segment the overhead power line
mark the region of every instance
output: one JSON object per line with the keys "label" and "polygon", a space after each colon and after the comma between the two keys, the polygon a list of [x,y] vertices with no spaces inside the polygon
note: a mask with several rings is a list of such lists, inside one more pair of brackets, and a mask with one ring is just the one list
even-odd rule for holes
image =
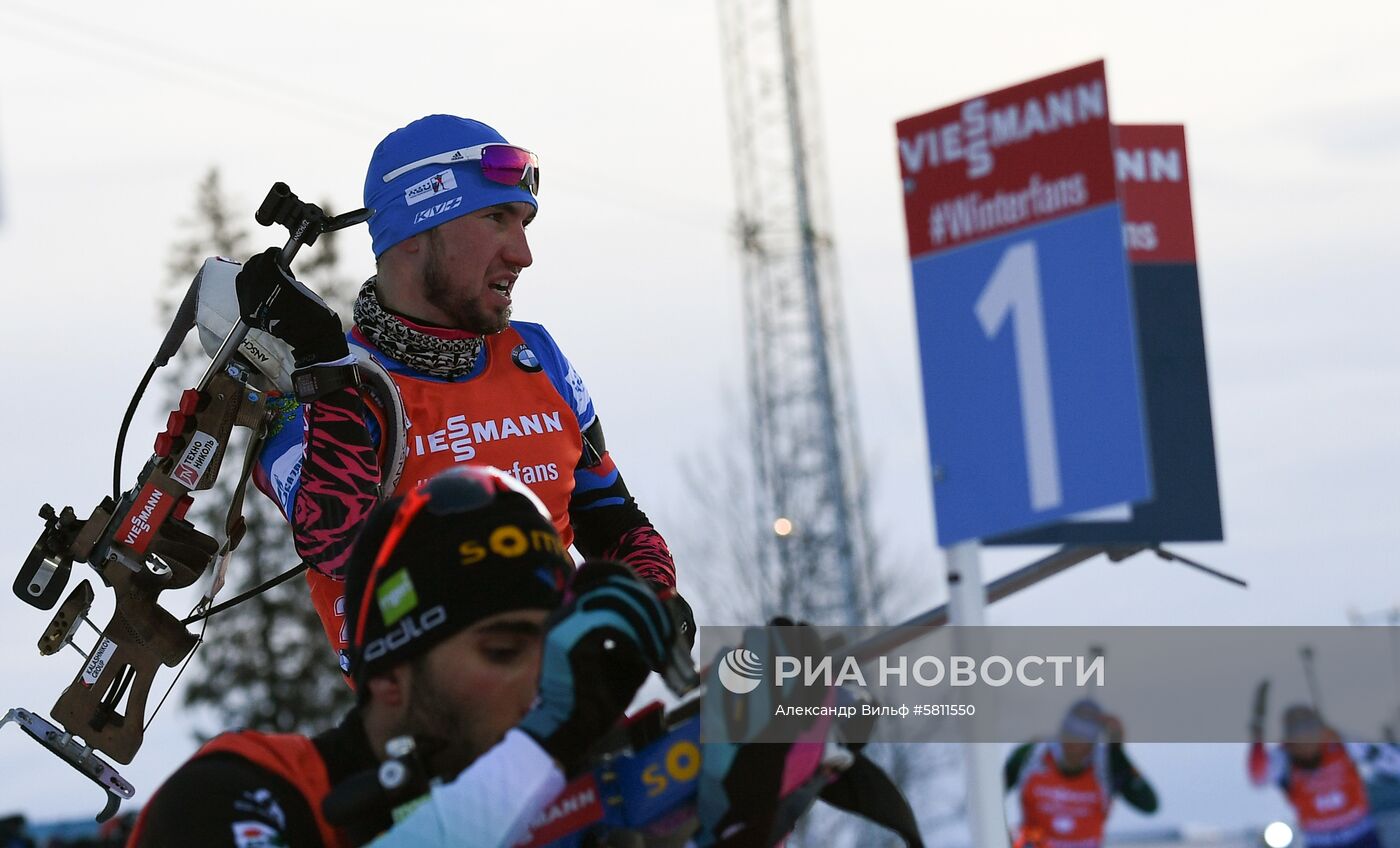
{"label": "overhead power line", "polygon": [[[22,44],[32,45],[35,40],[69,57],[119,67],[169,85],[187,88],[207,96],[211,86],[251,105],[274,108],[333,130],[354,132],[357,137],[379,138],[403,116],[380,115],[363,100],[352,101],[328,93],[313,74],[283,78],[262,74],[245,66],[212,61],[208,54],[198,53],[158,40],[107,27],[18,0],[0,4],[0,18],[9,18],[6,26],[0,27],[0,38],[7,36]],[[684,198],[665,198],[668,203],[648,205],[635,202],[638,197],[658,198],[658,185],[622,185],[616,173],[605,176],[599,172],[577,171],[570,174],[551,173],[548,184],[560,185],[592,201],[643,212],[649,217],[712,234],[716,228],[689,210],[716,208],[718,202]],[[10,24],[17,24],[25,30],[25,38]]]}

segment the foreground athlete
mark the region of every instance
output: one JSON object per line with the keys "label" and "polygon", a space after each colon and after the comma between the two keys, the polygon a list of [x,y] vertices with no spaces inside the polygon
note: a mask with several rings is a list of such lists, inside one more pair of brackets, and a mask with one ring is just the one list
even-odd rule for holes
{"label": "foreground athlete", "polygon": [[[347,564],[347,597],[359,704],[337,727],[314,737],[246,731],[224,734],[208,743],[167,781],[141,815],[129,846],[350,846],[370,841],[386,846],[507,846],[520,837],[529,821],[564,788],[566,775],[580,770],[586,750],[614,725],[650,670],[659,670],[676,635],[671,619],[652,591],[617,563],[587,563],[575,572],[557,533],[535,499],[511,478],[494,469],[465,467],[446,472],[375,509]],[[413,737],[427,773],[440,781],[415,807],[404,805],[427,787],[400,798],[386,797],[375,778],[381,762],[400,755],[404,736]],[[551,612],[558,609],[567,589],[573,599],[551,628]]]}
{"label": "foreground athlete", "polygon": [[[336,314],[276,265],[274,249],[250,259],[237,279],[244,320],[289,343],[296,358],[297,401],[268,440],[253,479],[291,522],[297,552],[307,564],[312,597],[332,645],[345,656],[342,567],[358,528],[380,494],[401,493],[437,472],[465,462],[495,465],[527,484],[544,503],[560,536],[587,557],[619,560],[657,587],[675,587],[675,568],[667,545],[634,501],[610,457],[592,400],[581,378],[542,325],[510,321],[513,291],[520,274],[533,260],[525,231],[538,209],[539,164],[533,153],[511,144],[483,122],[433,114],[389,134],[373,152],[363,190],[378,273],[359,292],[348,346]],[[391,396],[362,401],[355,362],[369,358],[383,366],[392,382]],[[275,291],[278,295],[265,310],[256,309]]]}
{"label": "foreground athlete", "polygon": [[1086,699],[1074,704],[1063,719],[1057,741],[1025,744],[1013,751],[1005,766],[1006,787],[1017,790],[1023,814],[1016,848],[1095,848],[1103,843],[1104,828],[1114,795],[1121,795],[1130,805],[1145,813],[1154,813],[1159,805],[1153,788],[1137,771],[1124,753],[1124,728],[1118,717],[1104,713],[1094,701]]}

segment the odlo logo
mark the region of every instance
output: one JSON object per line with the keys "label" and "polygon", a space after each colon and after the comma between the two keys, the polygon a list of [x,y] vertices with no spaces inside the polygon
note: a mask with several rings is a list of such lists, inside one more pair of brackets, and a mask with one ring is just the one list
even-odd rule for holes
{"label": "odlo logo", "polygon": [[749,650],[736,648],[724,655],[719,664],[718,675],[723,686],[733,694],[748,694],[760,685],[762,674],[762,662],[758,655]]}
{"label": "odlo logo", "polygon": [[390,651],[395,650],[446,622],[447,614],[444,606],[438,605],[428,610],[418,617],[409,616],[383,636],[368,643],[364,649],[362,658],[366,661],[372,661]]}

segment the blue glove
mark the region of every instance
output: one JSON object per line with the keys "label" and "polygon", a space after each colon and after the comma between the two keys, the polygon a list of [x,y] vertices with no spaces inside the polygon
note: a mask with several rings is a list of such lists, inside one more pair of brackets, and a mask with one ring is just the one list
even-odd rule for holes
{"label": "blue glove", "polygon": [[653,592],[624,565],[603,561],[585,563],[574,575],[571,590],[576,599],[557,614],[545,638],[537,703],[517,727],[535,739],[570,775],[586,766],[584,758],[590,748],[614,726],[650,672],[663,669],[677,635],[672,617]]}
{"label": "blue glove", "polygon": [[248,259],[235,279],[241,317],[249,326],[265,331],[290,345],[298,368],[334,362],[348,356],[348,345],[338,315],[317,295],[293,277],[280,264],[278,248],[271,248]]}

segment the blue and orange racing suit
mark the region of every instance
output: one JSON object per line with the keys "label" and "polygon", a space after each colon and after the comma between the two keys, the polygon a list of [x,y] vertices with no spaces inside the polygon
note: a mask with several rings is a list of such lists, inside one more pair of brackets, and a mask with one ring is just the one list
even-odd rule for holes
{"label": "blue and orange racing suit", "polygon": [[[667,545],[630,494],[606,447],[596,410],[584,382],[547,331],[538,324],[514,322],[503,332],[487,336],[472,371],[458,379],[443,379],[419,373],[373,347],[357,329],[349,334],[356,357],[373,357],[390,375],[402,399],[408,421],[405,464],[394,494],[460,462],[491,464],[517,477],[540,497],[566,544],[572,543],[585,557],[610,558],[626,563],[642,578],[660,586],[676,586],[675,566]],[[379,497],[383,468],[393,446],[384,443],[385,413],[352,388],[343,388],[305,406],[286,402],[253,471],[254,484],[275,501],[291,525],[297,554],[310,566],[307,577],[313,600],[329,640],[346,664],[342,570],[359,527]],[[419,330],[452,338],[460,332],[419,326]]]}

